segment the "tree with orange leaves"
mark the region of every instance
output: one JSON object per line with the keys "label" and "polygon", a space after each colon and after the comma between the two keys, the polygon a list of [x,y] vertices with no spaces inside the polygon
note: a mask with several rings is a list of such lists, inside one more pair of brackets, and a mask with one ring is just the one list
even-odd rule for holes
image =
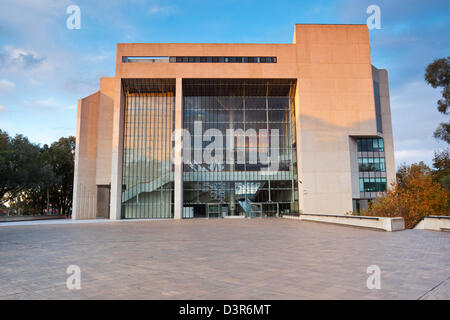
{"label": "tree with orange leaves", "polygon": [[363,213],[364,215],[386,217],[404,217],[406,228],[412,228],[419,222],[422,217],[432,215],[449,215],[447,205],[448,195],[446,191],[440,184],[433,181],[432,176],[432,172],[429,167],[422,162],[410,166],[402,165],[397,172],[397,183],[392,184],[389,190],[381,195],[371,203],[368,211]]}

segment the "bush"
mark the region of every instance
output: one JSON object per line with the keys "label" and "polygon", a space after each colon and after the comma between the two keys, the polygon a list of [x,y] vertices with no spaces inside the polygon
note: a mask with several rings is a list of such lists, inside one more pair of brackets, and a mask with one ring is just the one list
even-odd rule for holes
{"label": "bush", "polygon": [[397,175],[397,183],[392,184],[390,189],[372,202],[367,212],[363,212],[364,215],[386,217],[404,217],[406,228],[413,228],[424,216],[435,215],[446,215],[449,213],[447,203],[448,199],[448,195],[446,191],[440,184],[433,181],[432,176],[432,171],[423,162],[409,166],[404,165],[399,168]]}

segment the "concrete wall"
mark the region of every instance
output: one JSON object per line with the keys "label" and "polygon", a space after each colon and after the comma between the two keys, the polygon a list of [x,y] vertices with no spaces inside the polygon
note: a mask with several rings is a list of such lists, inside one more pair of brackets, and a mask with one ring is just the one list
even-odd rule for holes
{"label": "concrete wall", "polygon": [[100,92],[98,92],[78,101],[77,128],[75,157],[74,180],[73,205],[72,212],[72,219],[86,219],[95,218],[96,214],[96,199],[97,195],[96,184],[97,145],[98,125],[98,108],[100,97]]}
{"label": "concrete wall", "polygon": [[450,231],[450,216],[427,216],[422,219],[414,228],[415,229],[431,230],[440,231]]}
{"label": "concrete wall", "polygon": [[114,78],[101,78],[99,91],[83,99],[79,99],[78,106],[75,161],[74,187],[72,217],[74,219],[92,219],[97,217],[97,184],[106,185],[111,184],[110,175],[112,129],[112,121],[113,101],[111,97],[114,92]]}
{"label": "concrete wall", "polygon": [[112,143],[111,158],[111,187],[110,210],[110,219],[117,220],[121,218],[121,205],[122,183],[123,138],[124,118],[124,103],[121,78],[116,76],[114,80],[114,95],[113,118]]}
{"label": "concrete wall", "polygon": [[98,132],[97,153],[96,176],[96,183],[99,185],[109,185],[111,182],[111,170],[112,148],[113,113],[114,103],[114,78],[102,78],[100,84],[100,99],[98,109],[98,119],[97,128]]}
{"label": "concrete wall", "polygon": [[389,188],[396,180],[396,171],[394,153],[393,133],[391,116],[390,103],[390,95],[389,90],[388,75],[387,71],[383,69],[378,69],[372,66],[373,79],[379,83],[380,103],[381,107],[382,127],[383,132],[381,135],[384,139],[387,183]]}
{"label": "concrete wall", "polygon": [[349,137],[350,157],[350,161],[352,185],[352,199],[356,199],[360,198],[359,174],[358,154],[357,151],[357,141],[354,137]]}
{"label": "concrete wall", "polygon": [[335,224],[366,228],[388,231],[400,231],[405,229],[404,218],[370,217],[349,216],[337,215],[316,215],[302,214],[299,216],[283,216],[283,218],[317,222]]}
{"label": "concrete wall", "polygon": [[300,197],[304,213],[334,213],[343,214],[352,210],[352,178],[349,135],[376,135],[376,129],[368,31],[366,25],[296,25],[295,34],[299,96],[297,102],[299,111],[297,115],[298,129],[300,127],[299,168],[303,191]]}

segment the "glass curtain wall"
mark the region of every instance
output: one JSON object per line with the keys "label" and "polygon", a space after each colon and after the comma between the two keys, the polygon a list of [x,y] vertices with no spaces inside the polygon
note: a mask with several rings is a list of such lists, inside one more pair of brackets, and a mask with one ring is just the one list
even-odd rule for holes
{"label": "glass curtain wall", "polygon": [[360,193],[362,198],[375,198],[377,192],[385,192],[387,189],[386,170],[384,150],[384,139],[376,137],[378,138],[361,138],[357,139],[358,162],[359,172]]}
{"label": "glass curtain wall", "polygon": [[171,135],[174,128],[175,108],[175,79],[126,79],[123,84],[125,106],[124,121],[124,130],[122,180],[123,185],[122,198],[122,218],[173,218],[173,168],[171,158],[172,146]]}
{"label": "glass curtain wall", "polygon": [[[190,149],[184,147],[184,207],[189,209],[190,217],[218,217],[244,215],[252,217],[263,216],[276,216],[281,213],[298,212],[298,206],[295,137],[294,97],[296,80],[286,79],[183,79],[183,126],[190,134]],[[216,144],[214,154],[224,161],[205,162],[205,154],[209,154],[212,141]],[[218,137],[211,138],[209,133],[223,134],[222,142],[217,143]],[[230,156],[235,161],[226,161]],[[268,133],[269,137],[264,136],[264,130]],[[266,156],[271,157],[268,163]]]}

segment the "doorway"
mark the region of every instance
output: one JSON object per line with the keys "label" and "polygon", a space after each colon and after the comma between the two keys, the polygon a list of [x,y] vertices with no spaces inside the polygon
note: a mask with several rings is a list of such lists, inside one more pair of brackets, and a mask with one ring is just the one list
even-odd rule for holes
{"label": "doorway", "polygon": [[96,218],[105,219],[109,219],[110,217],[110,185],[97,185],[97,207]]}

